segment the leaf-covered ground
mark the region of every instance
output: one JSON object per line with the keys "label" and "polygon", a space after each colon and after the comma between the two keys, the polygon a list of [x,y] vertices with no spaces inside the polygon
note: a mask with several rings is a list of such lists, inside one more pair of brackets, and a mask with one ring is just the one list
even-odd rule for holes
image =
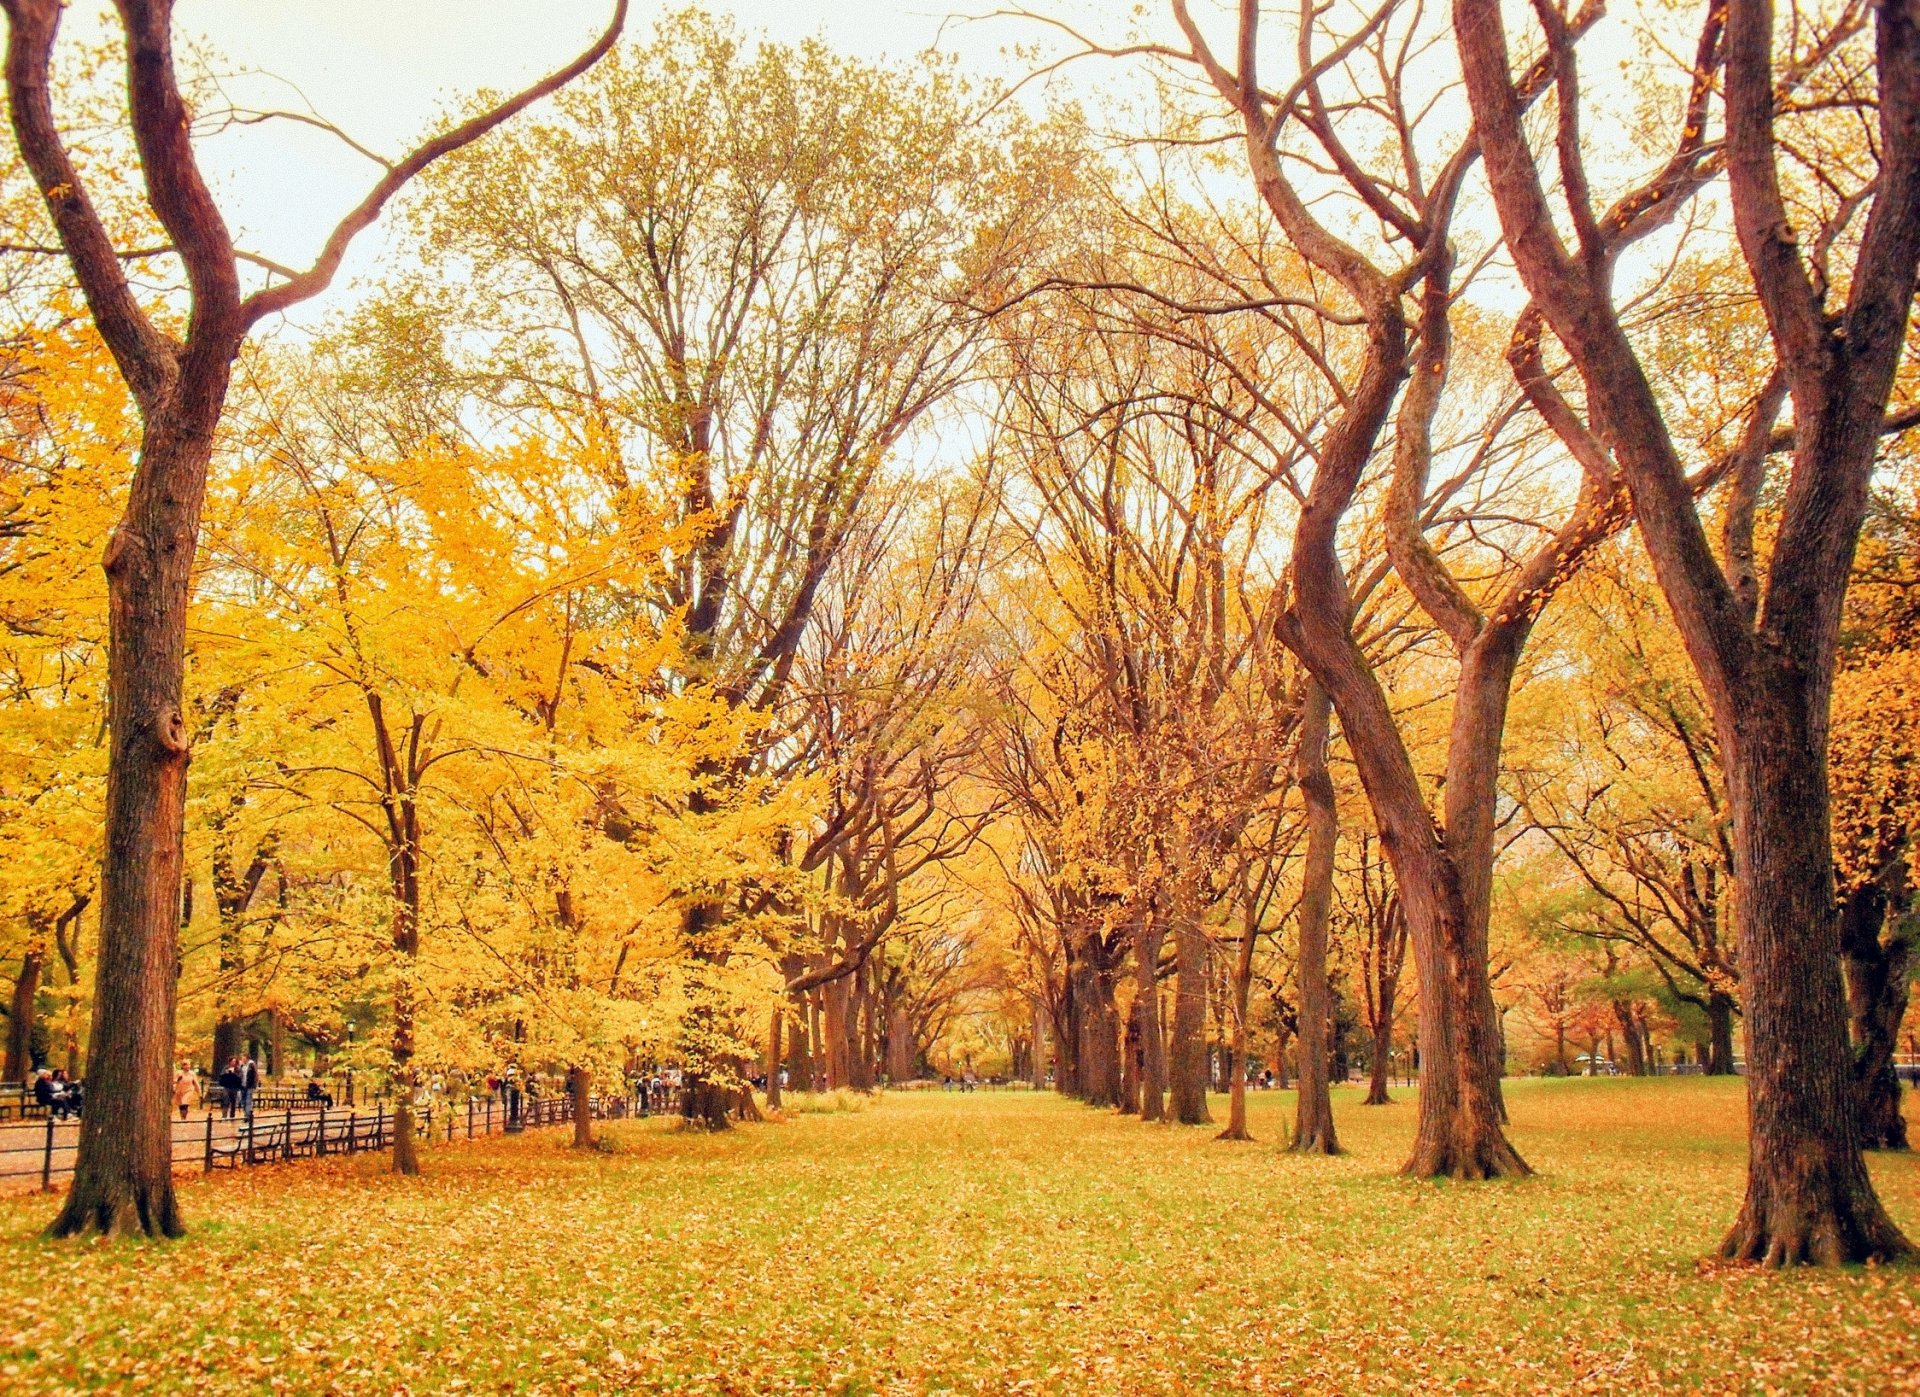
{"label": "leaf-covered ground", "polygon": [[[439,1393],[645,1391],[741,1392],[1672,1391],[1920,1391],[1920,1270],[1768,1274],[1701,1263],[1736,1208],[1742,1181],[1741,1084],[1686,1080],[1512,1083],[1514,1137],[1541,1174],[1528,1182],[1462,1186],[1407,1182],[1393,1174],[1411,1131],[1411,1104],[1368,1110],[1344,1092],[1336,1105],[1347,1157],[1295,1160],[1278,1149],[1290,1095],[1254,1098],[1255,1144],[1219,1143],[1208,1128],[1151,1127],[1029,1093],[892,1095],[866,1111],[816,1114],[709,1138],[651,1120],[607,1128],[612,1153],[574,1154],[561,1131],[437,1150],[422,1180],[394,1180],[366,1157],[226,1175],[182,1189],[192,1234],[176,1244],[47,1243],[36,1234],[50,1212],[46,1199],[0,1199],[0,1391]],[[1920,1168],[1912,1158],[1880,1158],[1875,1179],[1909,1235],[1920,1236]]]}

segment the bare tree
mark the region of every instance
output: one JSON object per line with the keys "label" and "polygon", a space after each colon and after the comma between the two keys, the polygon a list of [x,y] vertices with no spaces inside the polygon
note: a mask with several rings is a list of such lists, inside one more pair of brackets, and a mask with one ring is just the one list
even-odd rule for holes
{"label": "bare tree", "polygon": [[[1552,423],[1576,455],[1612,454],[1662,586],[1713,712],[1728,783],[1741,894],[1737,914],[1746,999],[1750,1158],[1746,1201],[1722,1248],[1725,1256],[1775,1265],[1888,1259],[1912,1250],[1880,1204],[1865,1167],[1851,1100],[1826,778],[1827,719],[1840,611],[1908,323],[1920,253],[1920,23],[1909,5],[1872,7],[1873,168],[1813,208],[1811,240],[1796,234],[1780,169],[1780,123],[1794,73],[1851,49],[1866,9],[1847,4],[1837,22],[1779,25],[1772,0],[1729,0],[1709,6],[1676,147],[1705,149],[1714,69],[1724,66],[1724,162],[1738,247],[1773,340],[1777,373],[1751,414],[1725,517],[1722,558],[1716,559],[1675,439],[1617,303],[1607,217],[1592,205],[1577,64],[1564,10],[1548,2],[1534,7],[1553,67],[1557,108],[1554,159],[1573,243],[1564,238],[1522,119],[1499,0],[1453,0],[1454,28],[1491,188],[1509,251],[1534,302],[1580,373],[1587,404]],[[1793,455],[1764,582],[1754,554],[1754,506],[1776,448]],[[1776,436],[1773,422],[1790,397],[1792,431]],[[1657,179],[1649,193],[1666,201],[1679,191]]]}

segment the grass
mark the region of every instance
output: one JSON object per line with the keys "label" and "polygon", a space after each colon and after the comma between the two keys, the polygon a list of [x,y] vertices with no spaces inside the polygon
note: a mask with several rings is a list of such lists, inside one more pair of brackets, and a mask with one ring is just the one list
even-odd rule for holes
{"label": "grass", "polygon": [[[1211,1130],[1145,1126],[1040,1094],[893,1094],[868,1111],[821,1113],[709,1137],[653,1120],[609,1127],[610,1153],[573,1154],[559,1131],[436,1151],[421,1180],[394,1180],[367,1158],[276,1168],[184,1184],[191,1236],[171,1244],[49,1243],[46,1199],[0,1199],[0,1390],[390,1393],[664,1391],[720,1392],[1759,1391],[1920,1391],[1920,1270],[1769,1274],[1702,1263],[1736,1209],[1742,1185],[1741,1085],[1736,1081],[1684,1080],[1512,1083],[1514,1138],[1541,1176],[1510,1184],[1436,1185],[1394,1176],[1412,1129],[1411,1104],[1368,1110],[1344,1090],[1335,1104],[1347,1157],[1295,1160],[1278,1149],[1291,1096],[1255,1096],[1252,1145],[1215,1142]],[[1920,1236],[1920,1162],[1884,1157],[1873,1164],[1882,1194],[1911,1235]]]}

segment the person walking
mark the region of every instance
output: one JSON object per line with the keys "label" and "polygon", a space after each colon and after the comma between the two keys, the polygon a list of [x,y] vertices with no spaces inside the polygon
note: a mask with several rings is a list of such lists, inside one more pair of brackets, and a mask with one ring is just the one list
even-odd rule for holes
{"label": "person walking", "polygon": [[241,1110],[244,1115],[251,1115],[254,1108],[254,1097],[260,1083],[260,1077],[257,1060],[249,1058],[242,1069]]}
{"label": "person walking", "polygon": [[236,1057],[229,1060],[227,1065],[220,1073],[217,1080],[222,1093],[223,1119],[233,1119],[239,1108],[244,1080],[240,1070],[240,1060]]}
{"label": "person walking", "polygon": [[194,1068],[189,1065],[183,1065],[176,1076],[173,1093],[174,1100],[180,1119],[184,1121],[188,1118],[190,1107],[198,1101],[201,1094],[197,1074]]}

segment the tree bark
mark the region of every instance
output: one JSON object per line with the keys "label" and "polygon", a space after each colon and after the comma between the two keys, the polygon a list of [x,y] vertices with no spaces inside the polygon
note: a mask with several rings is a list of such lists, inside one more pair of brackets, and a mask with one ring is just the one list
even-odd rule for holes
{"label": "tree bark", "polygon": [[784,1069],[783,1036],[785,1009],[783,1004],[776,1004],[771,1012],[766,1067],[766,1097],[769,1110],[779,1110],[783,1104],[780,1076]]}
{"label": "tree bark", "polygon": [[1210,946],[1197,907],[1183,905],[1175,912],[1176,986],[1169,1068],[1170,1108],[1173,1118],[1181,1124],[1205,1124],[1212,1121],[1207,1103],[1208,1070],[1206,1037],[1207,981]]}
{"label": "tree bark", "polygon": [[1329,1074],[1332,995],[1326,962],[1339,828],[1335,794],[1327,763],[1331,707],[1325,688],[1312,681],[1305,697],[1299,740],[1296,778],[1306,807],[1307,843],[1298,921],[1298,1008],[1299,1084],[1294,1135],[1289,1147],[1293,1152],[1330,1155],[1340,1153],[1331,1107]]}
{"label": "tree bark", "polygon": [[181,372],[176,400],[148,417],[127,511],[107,545],[110,741],[96,990],[88,1055],[88,1096],[72,1187],[51,1231],[61,1237],[91,1228],[110,1234],[180,1235],[184,1230],[175,1199],[171,1169],[170,1084],[177,990],[188,730],[182,707],[186,616],[211,439],[228,383],[228,362],[204,352]]}
{"label": "tree bark", "polygon": [[1167,1057],[1159,1010],[1158,966],[1164,934],[1164,925],[1156,908],[1149,907],[1136,929],[1134,953],[1135,963],[1135,1000],[1139,1031],[1140,1069],[1140,1116],[1143,1121],[1156,1122],[1166,1120]]}
{"label": "tree bark", "polygon": [[1246,1103],[1246,1084],[1249,1030],[1249,1005],[1252,975],[1253,954],[1259,931],[1259,909],[1250,903],[1244,910],[1245,919],[1236,958],[1231,987],[1233,1020],[1231,1049],[1228,1060],[1229,1122],[1217,1139],[1247,1141],[1252,1139],[1247,1126]]}
{"label": "tree bark", "polygon": [[593,1149],[596,1143],[593,1131],[591,1096],[591,1073],[587,1068],[575,1066],[568,1071],[568,1085],[571,1098],[573,1121],[572,1147],[576,1149]]}
{"label": "tree bark", "polygon": [[845,1089],[852,1084],[851,1026],[849,1008],[850,988],[847,977],[839,977],[820,987],[823,1004],[822,1026],[825,1054],[826,1085],[829,1090]]}
{"label": "tree bark", "polygon": [[1854,891],[1841,908],[1841,943],[1847,990],[1852,1059],[1851,1083],[1861,1142],[1866,1149],[1906,1150],[1909,1146],[1907,1126],[1900,1104],[1901,1087],[1894,1063],[1899,1027],[1907,1012],[1912,974],[1914,930],[1903,903],[1905,896],[1893,897],[1878,883]]}
{"label": "tree bark", "polygon": [[8,1036],[3,1073],[5,1081],[24,1081],[31,1069],[31,1052],[32,1036],[36,1021],[36,1001],[45,952],[34,948],[23,955],[21,969],[14,986],[11,1001]]}
{"label": "tree bark", "polygon": [[1390,1013],[1372,1032],[1372,1059],[1368,1093],[1363,1104],[1371,1106],[1391,1104],[1389,1086],[1392,1022]]}
{"label": "tree bark", "polygon": [[1778,1265],[1808,1262],[1826,1264],[1903,1254],[1909,1248],[1874,1194],[1864,1161],[1849,1065],[1846,1004],[1840,973],[1839,919],[1834,896],[1823,763],[1797,741],[1796,724],[1775,701],[1748,702],[1743,730],[1727,756],[1740,894],[1750,1142],[1748,1191],[1739,1218],[1722,1247],[1728,1258]]}
{"label": "tree bark", "polygon": [[1705,1075],[1730,1076],[1736,1073],[1733,1045],[1733,1028],[1735,1005],[1732,996],[1719,989],[1710,989],[1707,998],[1707,1011],[1709,1036],[1706,1048]]}

